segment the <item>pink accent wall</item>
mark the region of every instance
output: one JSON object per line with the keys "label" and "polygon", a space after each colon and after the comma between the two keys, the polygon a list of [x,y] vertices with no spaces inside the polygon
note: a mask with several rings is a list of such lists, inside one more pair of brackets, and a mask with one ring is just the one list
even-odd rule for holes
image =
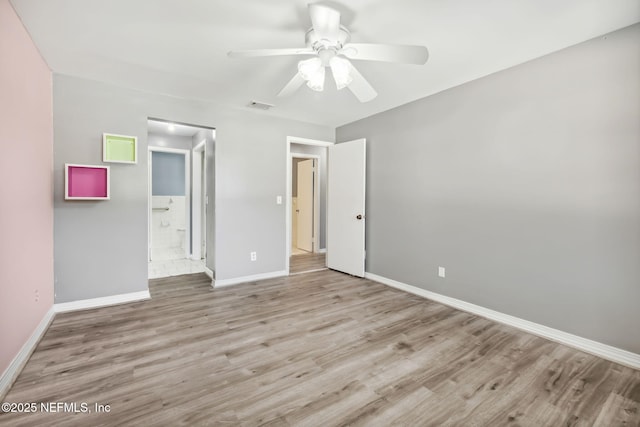
{"label": "pink accent wall", "polygon": [[53,159],[52,80],[51,72],[36,48],[8,0],[0,0],[0,373],[4,372],[54,303],[53,254]]}

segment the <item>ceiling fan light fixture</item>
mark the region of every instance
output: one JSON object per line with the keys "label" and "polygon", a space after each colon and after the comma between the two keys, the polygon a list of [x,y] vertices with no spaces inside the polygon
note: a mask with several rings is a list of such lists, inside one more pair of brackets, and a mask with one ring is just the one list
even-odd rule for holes
{"label": "ceiling fan light fixture", "polygon": [[297,72],[278,94],[278,97],[290,96],[304,84],[316,91],[322,91],[324,87],[326,68],[330,67],[338,90],[347,87],[360,102],[369,102],[377,96],[377,92],[366,79],[349,60],[370,61],[423,65],[427,62],[429,55],[428,49],[424,46],[369,43],[351,43],[351,32],[341,24],[341,12],[335,7],[323,3],[335,3],[322,1],[309,4],[308,9],[312,27],[305,33],[305,47],[300,48],[263,49],[235,51],[227,52],[230,58],[241,58],[304,55],[316,56],[299,62]]}
{"label": "ceiling fan light fixture", "polygon": [[314,56],[314,58],[303,60],[298,63],[298,71],[304,80],[309,81],[317,75],[322,68],[324,77],[324,67],[320,58]]}
{"label": "ceiling fan light fixture", "polygon": [[321,92],[324,88],[325,74],[325,67],[321,66],[311,77],[307,82],[307,86],[311,89],[315,91]]}
{"label": "ceiling fan light fixture", "polygon": [[330,60],[329,66],[330,65],[337,89],[340,90],[348,86],[353,80],[353,78],[350,73],[349,64],[348,60],[335,56]]}

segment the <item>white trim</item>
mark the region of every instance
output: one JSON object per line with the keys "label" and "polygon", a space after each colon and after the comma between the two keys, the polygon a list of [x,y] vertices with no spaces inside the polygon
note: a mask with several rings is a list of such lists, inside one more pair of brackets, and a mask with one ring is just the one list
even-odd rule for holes
{"label": "white trim", "polygon": [[307,145],[312,145],[316,146],[327,147],[335,145],[335,142],[324,141],[298,137],[287,136],[287,145],[293,143]]}
{"label": "white trim", "polygon": [[3,399],[26,364],[37,345],[53,320],[55,316],[54,307],[50,307],[29,338],[24,344],[0,377],[0,401]]}
{"label": "white trim", "polygon": [[54,304],[53,310],[57,313],[61,313],[109,306],[146,300],[150,299],[150,294],[148,290],[136,292],[89,299]]}
{"label": "white trim", "polygon": [[204,272],[207,276],[213,280],[214,279],[213,275],[213,271],[207,267],[205,265],[204,270]]}
{"label": "white trim", "polygon": [[202,195],[202,175],[204,171],[202,167],[204,154],[205,139],[193,149],[191,154],[192,172],[192,214],[191,221],[192,225],[191,230],[191,259],[198,260],[202,258],[202,208],[203,204]]}
{"label": "white trim", "polygon": [[286,142],[286,165],[285,198],[285,266],[285,270],[288,274],[290,270],[290,262],[292,239],[292,217],[291,213],[292,195],[292,172],[291,149],[290,137],[287,137]]}
{"label": "white trim", "polygon": [[640,354],[634,353],[559,330],[496,311],[460,300],[429,291],[418,287],[366,272],[364,278],[438,302],[457,309],[484,317],[488,319],[514,327],[533,334],[577,349],[616,363],[640,370]]}
{"label": "white trim", "polygon": [[327,251],[327,249],[325,248],[321,248],[316,252],[321,253],[326,253]]}
{"label": "white trim", "polygon": [[[192,193],[197,195],[200,202],[200,209],[192,216],[199,218],[200,228],[200,235],[195,239],[199,244],[199,249],[200,259],[204,259],[206,264],[207,242],[207,206],[208,202],[207,189],[207,149],[206,144],[207,140],[205,137],[192,151],[200,153],[201,158],[201,162],[199,166],[201,178],[201,182],[198,183],[199,191],[197,194],[192,188]],[[191,247],[194,247],[193,242]],[[195,235],[197,233],[191,233]]]}
{"label": "white trim", "polygon": [[198,143],[194,148],[193,146],[193,151],[197,151],[201,152],[204,151],[206,142],[206,139],[204,139]]}
{"label": "white trim", "polygon": [[272,272],[253,275],[221,280],[212,280],[212,287],[218,288],[237,284],[256,281],[274,278],[288,276],[288,271],[283,270],[281,271],[276,271]]}
{"label": "white trim", "polygon": [[186,149],[180,149],[167,147],[153,146],[148,146],[148,151],[165,152],[169,153],[182,154],[188,153],[192,150]]}
{"label": "white trim", "polygon": [[152,151],[147,149],[147,154],[148,174],[147,179],[147,203],[148,201],[147,210],[148,222],[147,226],[148,238],[148,254],[147,258],[150,263],[152,260],[152,243],[153,245],[152,236],[152,172]]}

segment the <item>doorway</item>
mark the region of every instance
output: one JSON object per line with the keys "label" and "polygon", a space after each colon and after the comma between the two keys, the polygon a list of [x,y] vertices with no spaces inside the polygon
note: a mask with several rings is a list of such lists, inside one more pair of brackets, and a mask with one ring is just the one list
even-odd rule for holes
{"label": "doorway", "polygon": [[[287,172],[286,177],[287,191],[286,204],[285,267],[288,274],[294,274],[328,268],[363,278],[365,270],[365,217],[366,171],[366,142],[365,138],[336,144],[329,142],[287,136],[286,145]],[[320,167],[320,216],[319,250],[310,255],[292,255],[292,167],[291,153],[302,153],[309,154],[309,150],[317,150],[326,168]],[[310,266],[305,263],[298,263],[296,257],[327,255]]]}
{"label": "doorway", "polygon": [[149,191],[148,196],[149,278],[155,278],[205,272],[213,279],[214,218],[213,199],[215,165],[214,163],[215,129],[206,128],[155,119],[148,119],[148,139]]}
{"label": "doorway", "polygon": [[151,277],[165,277],[182,273],[186,266],[186,260],[190,258],[190,212],[191,208],[190,193],[190,159],[188,150],[154,147],[149,147],[149,168],[151,179],[150,191],[149,254],[149,269]]}
{"label": "doorway", "polygon": [[326,269],[326,187],[327,147],[334,144],[329,142],[290,137],[287,140],[287,160],[286,233],[287,244],[286,257],[286,269],[289,274],[295,274]]}

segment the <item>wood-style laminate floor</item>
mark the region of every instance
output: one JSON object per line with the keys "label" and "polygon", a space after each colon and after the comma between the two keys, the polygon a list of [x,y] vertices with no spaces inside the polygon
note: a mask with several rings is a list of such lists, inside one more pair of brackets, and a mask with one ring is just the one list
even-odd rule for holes
{"label": "wood-style laminate floor", "polygon": [[320,426],[349,425],[390,426],[638,426],[640,422],[640,372],[604,360],[491,321],[363,279],[328,270],[215,289],[204,274],[150,280],[151,301],[58,315],[4,401],[81,403],[110,405],[110,413],[70,413],[0,414],[0,425],[94,426],[289,425]]}
{"label": "wood-style laminate floor", "polygon": [[290,274],[299,274],[305,272],[316,271],[326,269],[326,254],[322,253],[310,253],[304,254],[294,255],[290,257]]}

